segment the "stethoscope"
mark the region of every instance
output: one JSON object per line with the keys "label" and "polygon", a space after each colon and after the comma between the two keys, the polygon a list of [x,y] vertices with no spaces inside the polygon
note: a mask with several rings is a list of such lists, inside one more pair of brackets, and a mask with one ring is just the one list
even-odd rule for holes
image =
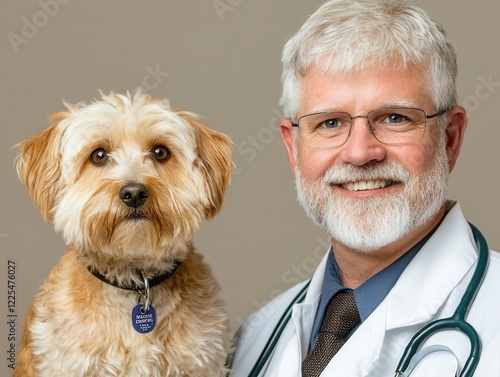
{"label": "stethoscope", "polygon": [[[394,377],[408,377],[419,362],[430,353],[444,351],[454,353],[451,349],[443,345],[429,346],[419,350],[424,341],[438,332],[451,329],[460,331],[466,335],[471,344],[470,353],[461,372],[458,363],[456,377],[471,377],[479,362],[481,350],[481,343],[476,330],[466,321],[466,317],[485,276],[488,263],[489,249],[485,238],[475,226],[469,223],[478,249],[478,259],[473,275],[459,304],[451,317],[436,320],[429,323],[416,333],[409,342],[398,364]],[[279,320],[258,359],[248,377],[257,377],[270,358],[280,338],[292,315],[293,306],[298,303],[302,303],[306,295],[310,282],[309,280],[296,296]]]}

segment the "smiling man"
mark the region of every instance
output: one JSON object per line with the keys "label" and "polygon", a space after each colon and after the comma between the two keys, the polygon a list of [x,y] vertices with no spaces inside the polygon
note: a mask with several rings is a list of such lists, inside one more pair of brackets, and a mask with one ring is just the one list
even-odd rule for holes
{"label": "smiling man", "polygon": [[[330,235],[331,246],[311,280],[294,287],[251,316],[241,328],[236,341],[237,348],[232,363],[232,376],[335,376],[346,377],[369,376],[394,376],[405,347],[418,330],[433,320],[449,316],[455,311],[475,270],[478,253],[473,233],[456,202],[446,201],[448,178],[457,161],[467,124],[466,111],[457,104],[455,83],[457,72],[455,53],[443,29],[421,9],[398,0],[334,0],[324,4],[286,44],[283,54],[283,91],[281,103],[286,118],[280,122],[281,133],[296,180],[298,199],[309,216]],[[467,361],[471,346],[469,340],[457,331],[448,331],[427,337],[423,345],[430,353],[418,363],[419,357],[399,376],[455,376],[457,370],[465,368],[468,376],[500,375],[500,359],[495,355],[500,348],[500,302],[497,298],[500,281],[500,256],[490,250],[488,270],[467,318],[477,330],[482,347],[481,357],[471,363]]]}

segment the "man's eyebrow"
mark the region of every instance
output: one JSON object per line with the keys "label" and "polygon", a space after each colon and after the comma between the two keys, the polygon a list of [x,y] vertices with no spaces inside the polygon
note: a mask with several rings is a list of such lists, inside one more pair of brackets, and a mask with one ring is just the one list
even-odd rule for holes
{"label": "man's eyebrow", "polygon": [[419,108],[419,106],[413,102],[407,101],[401,100],[403,101],[393,101],[385,102],[378,107],[379,108]]}
{"label": "man's eyebrow", "polygon": [[[407,108],[419,108],[419,106],[414,103],[409,101],[402,100],[400,101],[388,101],[381,103],[377,106],[366,111],[368,112],[374,110],[388,108],[402,109]],[[319,108],[314,108],[310,110],[303,115],[302,116],[318,113],[337,112],[350,113],[343,108],[339,107],[317,107]],[[355,114],[350,114],[353,115]]]}
{"label": "man's eyebrow", "polygon": [[348,112],[343,109],[339,107],[330,107],[326,108],[320,107],[319,108],[315,108],[308,111],[303,115],[301,116],[307,115],[319,113],[334,112]]}

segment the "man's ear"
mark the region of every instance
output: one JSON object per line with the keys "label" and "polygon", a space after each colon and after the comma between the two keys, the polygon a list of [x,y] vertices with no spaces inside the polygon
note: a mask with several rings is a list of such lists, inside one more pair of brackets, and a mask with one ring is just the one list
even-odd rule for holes
{"label": "man's ear", "polygon": [[464,137],[466,128],[468,123],[466,112],[464,108],[460,106],[453,106],[448,113],[449,118],[448,123],[446,126],[446,151],[448,158],[449,170],[450,174],[455,165],[459,155]]}
{"label": "man's ear", "polygon": [[296,148],[295,133],[293,128],[292,123],[289,119],[281,119],[280,124],[280,129],[281,137],[287,151],[289,164],[291,168],[295,177],[296,165],[296,159],[297,153]]}

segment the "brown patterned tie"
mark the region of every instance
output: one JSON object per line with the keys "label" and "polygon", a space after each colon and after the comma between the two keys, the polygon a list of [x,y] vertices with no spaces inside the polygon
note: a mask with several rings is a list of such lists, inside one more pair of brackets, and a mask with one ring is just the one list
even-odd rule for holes
{"label": "brown patterned tie", "polygon": [[318,338],[312,351],[307,354],[302,364],[302,377],[316,377],[320,375],[331,359],[339,350],[345,342],[344,338],[350,331],[355,326],[360,322],[360,318],[353,292],[348,292],[344,291],[336,294],[331,300],[329,304],[321,327],[318,333]]}

